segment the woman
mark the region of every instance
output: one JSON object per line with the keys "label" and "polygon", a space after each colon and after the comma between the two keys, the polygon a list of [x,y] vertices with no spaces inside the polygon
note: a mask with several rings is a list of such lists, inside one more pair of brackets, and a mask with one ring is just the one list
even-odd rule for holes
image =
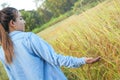
{"label": "woman", "polygon": [[79,67],[84,64],[90,64],[96,62],[100,59],[100,57],[94,58],[85,58],[87,57],[78,58],[69,56],[65,56],[58,54],[56,54],[52,47],[46,42],[32,32],[24,32],[25,28],[25,22],[21,15],[21,14],[17,9],[10,7],[9,7],[2,9],[0,12],[0,42],[2,47],[0,49],[0,60],[4,66],[10,80],[67,80],[63,73],[60,69],[60,66],[63,66],[75,68]]}

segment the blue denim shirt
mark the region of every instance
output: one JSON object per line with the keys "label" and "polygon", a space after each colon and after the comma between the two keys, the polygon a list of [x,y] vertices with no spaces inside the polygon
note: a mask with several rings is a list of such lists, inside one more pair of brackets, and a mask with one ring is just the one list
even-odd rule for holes
{"label": "blue denim shirt", "polygon": [[73,57],[69,56],[64,56],[60,54],[56,54],[56,53],[50,45],[38,36],[35,34],[31,32],[14,31],[9,34],[13,42],[14,48],[14,55],[12,64],[7,64],[5,58],[4,52],[2,48],[0,48],[0,59],[3,64],[6,71],[8,75],[9,79],[10,80],[67,80],[67,79],[63,73],[60,68],[60,66],[72,67],[73,68],[79,67],[84,64],[85,64],[85,60],[84,57],[80,58]]}

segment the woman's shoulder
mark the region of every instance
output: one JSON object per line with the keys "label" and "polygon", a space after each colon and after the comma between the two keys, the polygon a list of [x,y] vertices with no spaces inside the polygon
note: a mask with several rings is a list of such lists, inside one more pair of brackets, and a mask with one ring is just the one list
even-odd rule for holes
{"label": "woman's shoulder", "polygon": [[41,37],[36,34],[32,32],[24,32],[24,39],[28,40],[32,40],[40,38]]}
{"label": "woman's shoulder", "polygon": [[34,37],[36,34],[32,32],[24,32],[24,37],[29,38]]}

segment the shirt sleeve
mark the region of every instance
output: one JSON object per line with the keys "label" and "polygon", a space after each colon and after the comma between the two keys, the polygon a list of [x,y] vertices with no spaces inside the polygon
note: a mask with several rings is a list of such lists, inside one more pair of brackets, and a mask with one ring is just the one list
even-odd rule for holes
{"label": "shirt sleeve", "polygon": [[53,65],[62,66],[74,68],[80,67],[81,65],[85,64],[85,58],[83,57],[79,58],[70,56],[64,56],[60,54],[57,54],[54,50],[51,45],[50,45],[45,41],[38,36],[36,34],[32,33],[30,38],[31,42],[30,40],[31,46],[31,47],[33,51],[36,55],[40,57],[49,63]]}

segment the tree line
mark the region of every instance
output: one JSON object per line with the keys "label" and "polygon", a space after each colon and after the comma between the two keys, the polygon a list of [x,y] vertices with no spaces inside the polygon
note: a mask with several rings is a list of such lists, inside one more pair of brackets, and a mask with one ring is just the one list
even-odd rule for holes
{"label": "tree line", "polygon": [[40,27],[44,24],[51,20],[52,19],[57,17],[67,12],[68,11],[70,11],[74,5],[75,2],[79,0],[46,0],[42,3],[43,4],[38,6],[37,3],[38,2],[41,0],[36,0],[34,1],[36,4],[37,9],[35,10],[28,11],[22,10],[19,11],[22,13],[24,20],[25,18],[26,24],[26,31],[30,31],[36,28]]}
{"label": "tree line", "polygon": [[[42,0],[34,0],[34,2],[36,6],[36,10],[31,10],[27,11],[23,9],[24,10],[20,10],[21,14],[22,13],[24,20],[25,18],[26,24],[26,29],[24,30],[29,31],[31,31],[36,28],[38,28],[50,21],[52,19],[60,16],[61,15],[62,15],[69,11],[73,11],[73,13],[77,11],[80,11],[80,8],[82,11],[82,7],[85,7],[83,6],[94,2],[100,1],[104,1],[102,0],[44,0],[42,4],[40,5],[37,3]],[[5,3],[0,6],[6,7],[4,6],[10,6]]]}

